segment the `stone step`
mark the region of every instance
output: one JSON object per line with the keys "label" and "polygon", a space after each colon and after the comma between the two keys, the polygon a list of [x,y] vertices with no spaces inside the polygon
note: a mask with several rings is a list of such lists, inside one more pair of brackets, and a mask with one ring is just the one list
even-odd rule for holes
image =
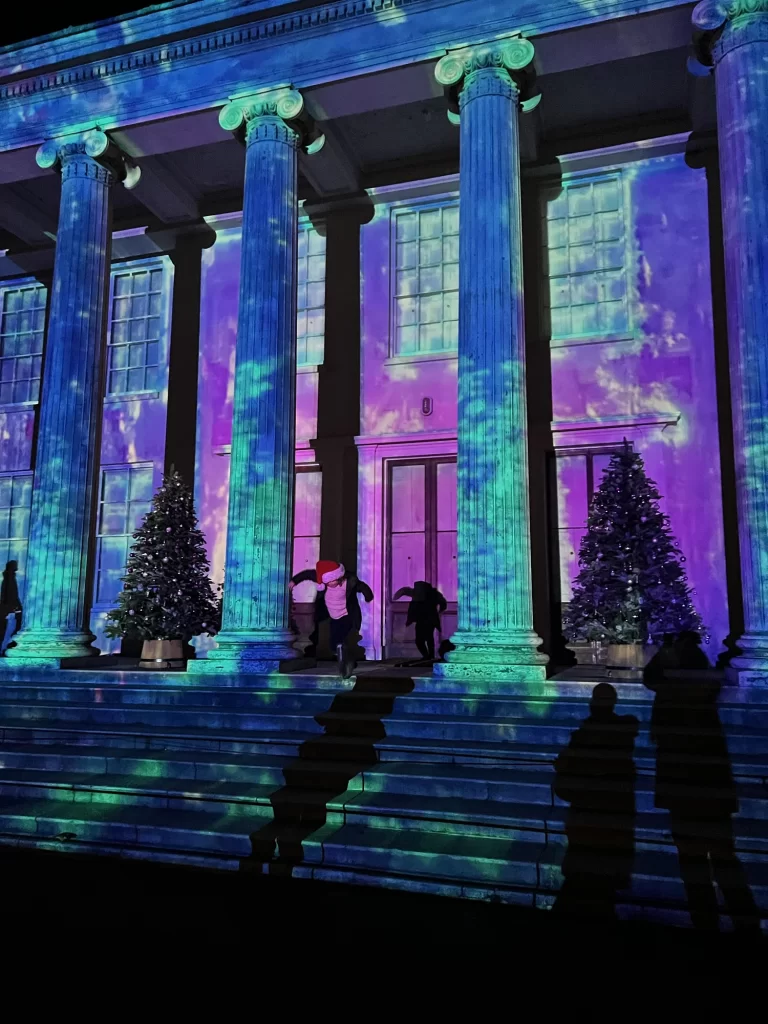
{"label": "stone step", "polygon": [[[563,885],[561,866],[566,847],[561,842],[542,845],[532,842],[424,831],[327,824],[303,840],[305,871],[296,873],[327,880],[384,884],[396,879],[398,888],[448,893],[463,896],[535,904],[537,896],[555,895]],[[636,853],[630,888],[619,895],[620,903],[642,902],[686,906],[676,850],[641,850]],[[754,898],[764,918],[768,918],[768,863],[747,854],[740,857]],[[590,854],[589,861],[596,875],[612,870],[616,860],[607,854]]]}
{"label": "stone step", "polygon": [[70,723],[79,727],[84,724],[107,725],[116,724],[139,727],[150,725],[174,728],[209,730],[233,730],[244,733],[248,731],[322,733],[323,729],[310,713],[295,713],[277,709],[260,712],[213,709],[180,709],[169,707],[148,705],[111,707],[106,705],[59,704],[41,701],[25,704],[0,700],[0,727],[4,727],[8,721],[49,722]]}
{"label": "stone step", "polygon": [[[7,782],[23,775],[23,784],[64,773],[97,786],[101,777],[121,775],[179,787],[191,780],[213,783],[236,783],[278,788],[287,786],[338,793],[364,791],[368,797],[404,797],[417,802],[422,799],[507,802],[553,806],[568,806],[552,792],[554,777],[550,764],[535,768],[400,763],[359,764],[354,762],[284,757],[266,754],[242,755],[196,752],[183,757],[168,750],[117,756],[113,748],[79,750],[66,746],[55,747],[28,745],[0,749],[0,778]],[[625,781],[592,776],[569,778],[569,785],[599,803],[622,797],[626,790]],[[743,781],[737,786],[741,818],[768,818],[768,786],[758,781]],[[656,784],[652,775],[638,774],[634,783],[637,811],[654,811]],[[701,790],[682,784],[664,787],[667,795],[676,794],[679,800],[701,801]],[[716,799],[719,792],[707,790],[707,798]]]}
{"label": "stone step", "polygon": [[[14,683],[0,679],[0,699],[4,702],[89,705],[174,707],[179,709],[262,710],[298,711],[312,715],[333,710],[378,714],[395,700],[398,716],[426,716],[516,720],[521,719],[562,722],[582,721],[588,713],[588,696],[526,697],[517,695],[481,698],[430,692],[428,679],[419,681],[419,689],[407,694],[392,688],[377,688],[389,683],[386,679],[374,686],[367,680],[367,689],[350,688],[340,679],[336,692],[297,688],[235,688],[188,686],[118,686],[110,684],[96,686]],[[717,707],[721,720],[726,727],[768,728],[768,705],[720,702]],[[617,705],[618,713],[635,715],[640,721],[649,721],[654,695],[642,687],[640,696],[624,698]],[[683,703],[686,714],[696,714],[695,704]]]}
{"label": "stone step", "polygon": [[[188,751],[295,757],[301,756],[313,760],[355,761],[365,764],[377,759],[381,763],[399,762],[433,764],[444,763],[471,765],[526,766],[552,765],[559,749],[545,743],[516,741],[499,743],[442,740],[387,736],[374,741],[342,736],[312,735],[287,731],[260,734],[230,730],[169,728],[111,723],[107,725],[0,719],[0,747],[7,749],[32,745],[44,749],[49,746],[102,747],[121,750],[161,752]],[[768,745],[759,740],[753,744],[759,752],[731,753],[733,771],[738,778],[768,780]],[[638,743],[635,748],[635,765],[642,771],[653,772],[655,765],[655,748]],[[682,753],[677,759],[681,765],[701,763],[702,757]],[[591,750],[587,756],[591,759],[597,755]]]}
{"label": "stone step", "polygon": [[[230,711],[215,709],[179,709],[149,705],[112,707],[101,705],[58,705],[46,702],[24,704],[0,701],[0,728],[15,722],[54,722],[76,725],[119,725],[143,728],[149,726],[173,729],[234,730],[241,732],[293,732],[375,740],[394,737],[436,740],[454,743],[470,740],[499,743],[526,741],[559,749],[567,743],[573,730],[571,725],[530,720],[510,721],[503,720],[426,717],[395,715],[352,714],[330,711],[315,716],[276,709],[268,712]],[[746,727],[729,733],[728,739],[731,752],[751,751],[757,742],[762,745],[763,733]],[[677,727],[664,733],[679,737],[680,743],[694,741],[700,744],[707,734],[704,730]],[[608,741],[615,733],[615,729],[594,727],[595,735],[604,734]]]}
{"label": "stone step", "polygon": [[[247,814],[272,820],[270,797],[285,787],[278,785],[255,785],[229,781],[193,780],[114,774],[82,774],[75,772],[47,772],[1,769],[0,774],[0,801],[6,799],[102,804],[108,804],[115,807],[140,806],[187,810],[205,814]],[[317,794],[298,790],[284,794],[298,804],[325,803]]]}
{"label": "stone step", "polygon": [[129,775],[141,778],[187,780],[228,781],[258,785],[284,786],[287,781],[310,788],[327,789],[338,786],[339,780],[344,780],[347,788],[362,787],[363,770],[369,765],[348,761],[314,761],[304,758],[274,755],[258,751],[253,754],[218,753],[211,751],[170,751],[156,750],[121,752],[113,747],[79,747],[75,745],[17,744],[0,748],[0,768],[11,771],[30,770],[40,772],[76,772],[82,775]]}
{"label": "stone step", "polygon": [[[327,800],[327,822],[336,826],[351,825],[407,831],[423,831],[542,843],[565,842],[570,810],[566,805],[551,805],[540,802],[523,803],[520,799],[505,802],[470,800],[458,797],[432,797],[352,791]],[[577,819],[582,832],[593,830],[601,836],[596,847],[613,846],[613,835],[618,834],[624,842],[628,830],[639,845],[667,847],[671,842],[668,814],[651,806],[639,809],[633,819],[615,811],[616,799],[602,800],[590,789],[590,811],[581,810]],[[735,818],[733,825],[737,849],[768,856],[768,821],[745,816]],[[705,831],[706,825],[693,822],[691,828]]]}
{"label": "stone step", "polygon": [[183,853],[204,853],[216,857],[248,857],[251,851],[250,833],[265,821],[255,814],[206,814],[196,811],[111,804],[107,802],[40,801],[3,798],[0,802],[0,842],[8,844],[21,839],[48,841],[60,836],[62,842],[71,843],[108,844],[114,847],[142,848],[146,857],[150,860],[155,852],[173,850]]}

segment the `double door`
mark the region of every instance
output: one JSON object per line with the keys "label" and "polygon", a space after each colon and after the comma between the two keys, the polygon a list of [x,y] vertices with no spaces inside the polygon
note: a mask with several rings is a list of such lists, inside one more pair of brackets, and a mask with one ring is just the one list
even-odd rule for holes
{"label": "double door", "polygon": [[452,458],[435,458],[391,463],[389,467],[388,492],[388,561],[386,609],[385,657],[417,657],[413,625],[406,627],[409,598],[393,599],[401,587],[412,587],[416,581],[424,580],[437,588],[448,602],[448,609],[442,616],[442,636],[447,639],[456,629],[457,589],[456,543],[456,461]]}

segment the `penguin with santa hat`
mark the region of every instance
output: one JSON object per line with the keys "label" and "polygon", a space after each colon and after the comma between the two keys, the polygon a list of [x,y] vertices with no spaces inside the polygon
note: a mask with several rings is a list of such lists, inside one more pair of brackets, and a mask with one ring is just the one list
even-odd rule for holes
{"label": "penguin with santa hat", "polygon": [[290,590],[301,583],[309,581],[314,582],[318,592],[314,607],[314,617],[315,629],[310,641],[316,644],[319,625],[325,621],[329,621],[331,649],[335,652],[342,678],[349,678],[354,671],[355,663],[351,650],[351,640],[361,632],[362,616],[357,595],[362,595],[367,603],[373,601],[373,593],[370,587],[351,573],[347,572],[343,564],[329,560],[319,560],[315,570],[304,570],[293,577],[289,583]]}

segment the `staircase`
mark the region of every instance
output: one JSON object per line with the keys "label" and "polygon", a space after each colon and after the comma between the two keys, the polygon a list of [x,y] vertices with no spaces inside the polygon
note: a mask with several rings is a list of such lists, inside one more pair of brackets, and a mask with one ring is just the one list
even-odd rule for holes
{"label": "staircase", "polygon": [[[184,673],[57,671],[10,680],[5,664],[0,682],[0,843],[270,872],[545,907],[555,905],[565,876],[584,906],[614,904],[620,915],[689,924],[688,903],[667,812],[655,806],[656,745],[649,737],[653,695],[641,685],[616,683],[618,716],[634,716],[639,723],[636,738],[625,718],[594,722],[570,757],[567,778],[555,773],[556,759],[588,716],[592,684],[551,681],[533,695],[486,696],[432,693],[430,679],[371,669],[346,682],[306,672],[244,687],[190,683]],[[723,781],[731,768],[739,803],[733,822],[735,848],[764,927],[768,924],[768,691],[746,698],[741,691],[723,691],[715,711],[698,716],[694,699],[669,698],[655,732],[668,755],[662,789],[676,807],[691,807],[685,818],[692,840],[722,827],[722,814],[713,826],[711,807],[728,803]],[[718,713],[730,752],[720,748]]]}

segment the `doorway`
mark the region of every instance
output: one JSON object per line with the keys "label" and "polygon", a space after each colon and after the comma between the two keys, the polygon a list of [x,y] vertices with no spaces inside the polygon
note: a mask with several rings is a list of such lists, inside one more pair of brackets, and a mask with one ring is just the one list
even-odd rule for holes
{"label": "doorway", "polygon": [[390,463],[388,479],[388,521],[385,657],[418,657],[413,625],[406,627],[409,598],[393,599],[400,587],[412,587],[416,581],[425,580],[435,586],[444,596],[449,606],[442,616],[442,636],[447,639],[456,629],[457,609],[456,458],[430,458]]}

